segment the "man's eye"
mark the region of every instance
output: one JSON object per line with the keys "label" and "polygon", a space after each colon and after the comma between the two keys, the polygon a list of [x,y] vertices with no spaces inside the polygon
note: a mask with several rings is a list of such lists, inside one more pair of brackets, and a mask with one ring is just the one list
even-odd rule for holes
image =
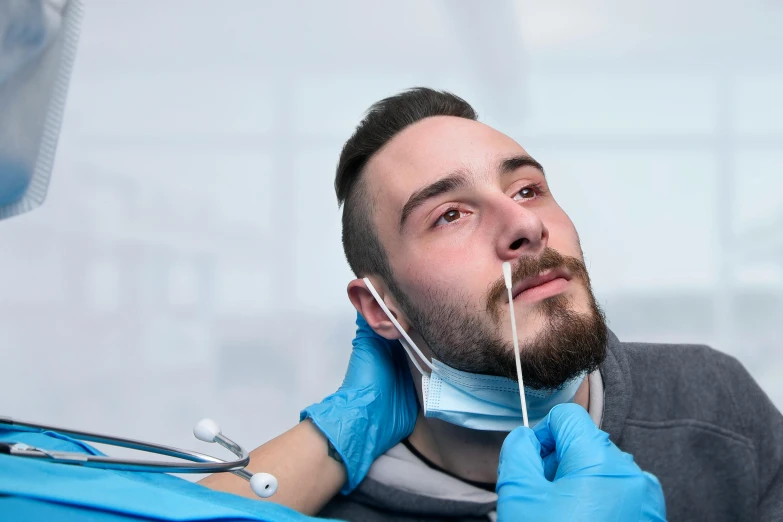
{"label": "man's eye", "polygon": [[435,224],[436,226],[445,224],[453,222],[460,218],[462,214],[459,210],[451,209],[441,215],[441,216]]}
{"label": "man's eye", "polygon": [[521,189],[514,195],[513,199],[517,201],[527,199],[531,199],[535,198],[538,194],[535,188],[531,186],[529,186]]}

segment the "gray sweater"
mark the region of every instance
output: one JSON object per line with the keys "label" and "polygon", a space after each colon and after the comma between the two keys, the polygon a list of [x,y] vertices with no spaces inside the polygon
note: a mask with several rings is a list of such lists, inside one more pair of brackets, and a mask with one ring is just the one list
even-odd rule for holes
{"label": "gray sweater", "polygon": [[[622,450],[633,455],[639,466],[659,477],[666,498],[667,516],[670,521],[783,521],[783,417],[739,362],[733,358],[704,346],[634,343],[622,343],[612,334],[609,341],[607,357],[600,370],[604,388],[603,418],[600,426]],[[322,511],[321,516],[353,521],[382,521],[447,520],[486,521],[495,519],[495,494],[463,482],[429,467],[401,444],[376,461],[367,477],[351,495],[335,497]]]}

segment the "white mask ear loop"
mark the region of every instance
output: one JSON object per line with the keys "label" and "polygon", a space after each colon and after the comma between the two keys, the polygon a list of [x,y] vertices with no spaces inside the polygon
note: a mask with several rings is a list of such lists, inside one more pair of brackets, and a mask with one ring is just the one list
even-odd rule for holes
{"label": "white mask ear loop", "polygon": [[503,262],[502,267],[506,288],[508,292],[510,317],[511,321],[513,344],[515,353],[516,367],[518,379],[521,404],[523,419],[523,425],[529,428],[528,418],[521,366],[520,356],[516,326],[512,290],[511,267],[510,262]]}
{"label": "white mask ear loop", "polygon": [[430,371],[434,371],[434,368],[430,361],[426,358],[418,348],[415,343],[404,330],[394,316],[390,311],[368,278],[362,278],[365,284],[372,294],[377,303],[379,304],[387,316],[392,322],[396,328],[404,338],[401,343],[419,372],[424,376],[428,375],[423,370],[411,352],[411,347],[423,362],[429,367]]}
{"label": "white mask ear loop", "polygon": [[[413,354],[410,346],[405,339],[400,339],[401,344],[406,351],[410,359],[413,363],[422,376],[426,377],[427,373],[423,370]],[[428,363],[427,359],[421,359],[423,360]],[[418,353],[418,348],[416,348],[416,349]]]}

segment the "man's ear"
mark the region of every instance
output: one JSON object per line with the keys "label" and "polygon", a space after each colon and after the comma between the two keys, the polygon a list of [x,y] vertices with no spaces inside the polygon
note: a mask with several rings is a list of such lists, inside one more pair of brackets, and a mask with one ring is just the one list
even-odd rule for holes
{"label": "man's ear", "polygon": [[[349,283],[347,290],[350,301],[356,309],[364,318],[372,329],[381,336],[387,339],[400,339],[401,335],[373,296],[362,279],[355,279]],[[404,330],[408,331],[408,324],[404,317],[399,311],[395,302],[380,280],[374,277],[373,285],[397,321]]]}

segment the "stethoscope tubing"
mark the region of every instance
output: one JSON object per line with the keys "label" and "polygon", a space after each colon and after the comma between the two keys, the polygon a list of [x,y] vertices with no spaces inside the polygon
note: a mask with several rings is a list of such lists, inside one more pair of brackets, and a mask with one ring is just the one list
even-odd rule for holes
{"label": "stethoscope tubing", "polygon": [[235,461],[226,461],[201,453],[149,442],[40,424],[0,416],[0,428],[7,426],[16,431],[35,432],[53,431],[79,440],[121,447],[163,455],[193,462],[195,464],[166,462],[138,459],[128,459],[75,453],[37,450],[23,452],[23,457],[42,458],[52,462],[115,470],[166,473],[203,473],[232,472],[243,477],[252,475],[244,469],[250,463],[250,458],[246,450],[229,439],[222,437],[226,442],[224,446],[238,457]]}

